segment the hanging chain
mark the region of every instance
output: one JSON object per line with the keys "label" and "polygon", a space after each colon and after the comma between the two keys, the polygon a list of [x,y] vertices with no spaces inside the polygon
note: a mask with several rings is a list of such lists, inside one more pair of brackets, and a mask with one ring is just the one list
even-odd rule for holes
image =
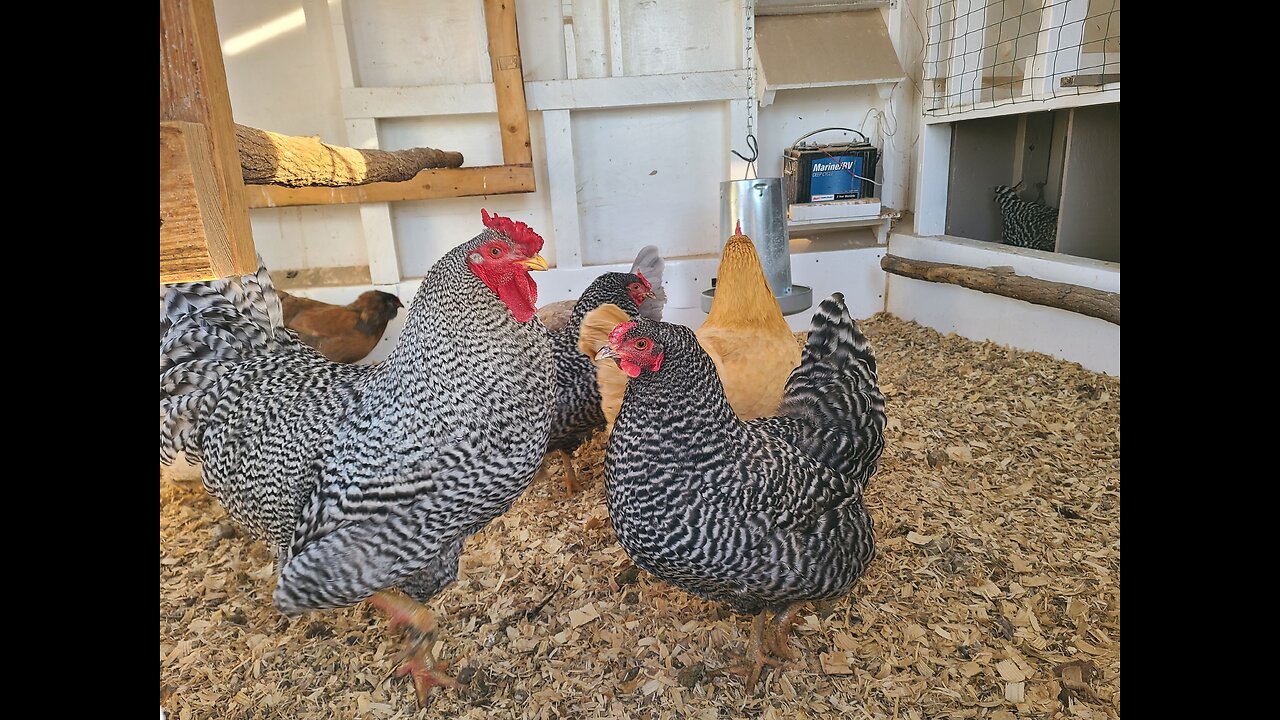
{"label": "hanging chain", "polygon": [[744,179],[748,179],[756,173],[756,163],[759,154],[757,140],[755,134],[755,116],[757,101],[757,96],[754,67],[754,10],[755,0],[744,0],[744,41],[746,78],[748,99],[746,129],[746,145],[752,156],[748,157],[731,149],[733,154],[747,163],[744,172]]}
{"label": "hanging chain", "polygon": [[754,67],[754,10],[755,0],[745,0],[744,7],[745,26],[744,31],[744,44],[746,56],[746,68],[748,97],[749,103],[747,109],[747,135],[754,135],[756,104],[756,87]]}

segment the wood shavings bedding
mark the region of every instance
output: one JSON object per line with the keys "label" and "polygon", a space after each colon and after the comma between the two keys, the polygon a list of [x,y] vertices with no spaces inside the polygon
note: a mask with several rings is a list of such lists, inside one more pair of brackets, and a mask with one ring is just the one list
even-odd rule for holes
{"label": "wood shavings bedding", "polygon": [[270,604],[275,559],[264,544],[248,539],[198,484],[160,481],[160,702],[171,718],[642,718],[655,720],[733,718],[1119,718],[1120,630],[1120,381],[1053,358],[950,336],[883,314],[861,323],[875,346],[890,417],[884,458],[866,493],[878,540],[878,556],[848,597],[804,608],[791,638],[802,658],[766,672],[753,696],[727,668],[742,659],[749,619],[677,590],[634,568],[614,539],[602,498],[602,443],[588,443],[576,455],[585,493],[564,499],[557,469],[467,545],[458,582],[430,603],[443,623],[436,651],[469,686],[437,693],[420,715],[407,681],[381,682],[402,642],[380,613],[367,605],[285,619]]}

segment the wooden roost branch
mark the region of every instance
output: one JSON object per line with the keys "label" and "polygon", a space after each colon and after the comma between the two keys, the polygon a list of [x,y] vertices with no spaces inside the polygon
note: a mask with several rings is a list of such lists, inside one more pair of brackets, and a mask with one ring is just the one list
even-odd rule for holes
{"label": "wooden roost branch", "polygon": [[1071,284],[1055,282],[1018,275],[1009,270],[981,269],[952,264],[910,259],[886,254],[881,262],[882,269],[895,275],[931,282],[952,284],[975,290],[1069,311],[1097,318],[1120,325],[1120,294]]}
{"label": "wooden roost branch", "polygon": [[426,148],[418,148],[396,151],[351,148],[326,144],[314,137],[289,136],[236,124],[236,132],[240,162],[245,184],[270,184],[294,187],[323,186],[327,187],[360,185],[375,182],[392,182],[408,180],[416,176],[421,170],[431,168],[455,168],[463,165],[462,153]]}

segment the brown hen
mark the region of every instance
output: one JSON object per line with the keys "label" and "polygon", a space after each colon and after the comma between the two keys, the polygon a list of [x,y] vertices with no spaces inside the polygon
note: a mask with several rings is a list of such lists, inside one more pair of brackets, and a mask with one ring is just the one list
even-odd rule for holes
{"label": "brown hen", "polygon": [[296,332],[301,340],[334,362],[353,363],[365,358],[376,346],[385,331],[387,324],[403,305],[397,296],[381,291],[367,291],[345,307],[290,295],[278,290],[282,300],[285,325]]}

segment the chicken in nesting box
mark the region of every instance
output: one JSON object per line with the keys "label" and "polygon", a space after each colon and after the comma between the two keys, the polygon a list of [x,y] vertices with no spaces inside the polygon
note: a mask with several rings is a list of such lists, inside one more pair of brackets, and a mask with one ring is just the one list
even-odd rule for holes
{"label": "chicken in nesting box", "polygon": [[334,362],[354,363],[369,355],[383,336],[388,323],[404,305],[396,295],[380,291],[363,292],[353,303],[341,306],[291,295],[282,290],[277,290],[281,300],[285,325],[296,332],[301,340]]}

